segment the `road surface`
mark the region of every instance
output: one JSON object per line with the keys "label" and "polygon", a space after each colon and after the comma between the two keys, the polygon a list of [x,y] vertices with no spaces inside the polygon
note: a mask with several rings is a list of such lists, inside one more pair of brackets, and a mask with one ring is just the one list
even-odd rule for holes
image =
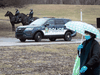
{"label": "road surface", "polygon": [[[15,46],[28,45],[41,45],[54,44],[73,44],[71,43],[75,44],[73,43],[78,44],[82,43],[81,42],[81,39],[73,39],[70,41],[65,41],[62,39],[57,39],[57,40],[52,42],[47,39],[44,39],[40,42],[36,42],[33,40],[26,40],[26,42],[20,42],[18,39],[14,38],[0,37],[0,46]],[[100,42],[100,39],[97,40]]]}

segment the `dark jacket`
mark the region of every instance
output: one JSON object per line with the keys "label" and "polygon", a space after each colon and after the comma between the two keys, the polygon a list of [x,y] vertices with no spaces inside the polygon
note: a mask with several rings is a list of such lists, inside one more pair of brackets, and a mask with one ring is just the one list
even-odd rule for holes
{"label": "dark jacket", "polygon": [[29,14],[29,17],[32,18],[33,16],[33,12],[32,10]]}
{"label": "dark jacket", "polygon": [[21,13],[17,10],[15,14],[15,16],[19,15]]}
{"label": "dark jacket", "polygon": [[[88,70],[84,73],[80,75],[90,75],[88,74],[93,75],[100,75],[98,74],[99,70],[100,66],[99,68],[100,64],[100,46],[98,42],[93,38],[87,41],[85,41],[81,44],[83,44],[83,49],[81,50],[80,61],[80,70],[83,66],[87,66],[88,68]],[[95,72],[98,71],[97,73]],[[78,51],[78,53],[79,53],[79,52]],[[96,69],[98,70],[95,70]]]}

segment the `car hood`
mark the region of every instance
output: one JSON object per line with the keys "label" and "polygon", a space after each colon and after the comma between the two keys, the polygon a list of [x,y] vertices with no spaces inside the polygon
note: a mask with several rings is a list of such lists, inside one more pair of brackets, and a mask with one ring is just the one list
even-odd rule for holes
{"label": "car hood", "polygon": [[28,25],[24,26],[20,26],[17,28],[29,28],[40,27],[37,25]]}

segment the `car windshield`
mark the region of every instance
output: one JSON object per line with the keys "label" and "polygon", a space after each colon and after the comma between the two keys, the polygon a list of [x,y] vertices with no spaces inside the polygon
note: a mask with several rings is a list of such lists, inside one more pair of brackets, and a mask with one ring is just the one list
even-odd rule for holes
{"label": "car windshield", "polygon": [[42,19],[38,19],[31,23],[30,25],[34,25],[39,26],[43,25],[48,19],[40,18]]}

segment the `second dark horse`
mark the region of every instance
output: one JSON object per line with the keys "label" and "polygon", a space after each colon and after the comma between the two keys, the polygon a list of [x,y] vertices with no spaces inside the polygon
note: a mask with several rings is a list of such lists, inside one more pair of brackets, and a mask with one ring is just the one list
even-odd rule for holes
{"label": "second dark horse", "polygon": [[19,19],[20,17],[21,21],[18,20],[16,23],[15,19],[16,21],[16,16],[14,15],[9,11],[7,11],[7,14],[6,12],[5,16],[9,16],[10,22],[12,26],[12,31],[15,31],[15,24],[22,23],[23,25],[27,25],[31,23],[33,21],[39,18],[37,17],[33,17],[30,21],[29,23],[28,16],[22,13],[19,14]]}

